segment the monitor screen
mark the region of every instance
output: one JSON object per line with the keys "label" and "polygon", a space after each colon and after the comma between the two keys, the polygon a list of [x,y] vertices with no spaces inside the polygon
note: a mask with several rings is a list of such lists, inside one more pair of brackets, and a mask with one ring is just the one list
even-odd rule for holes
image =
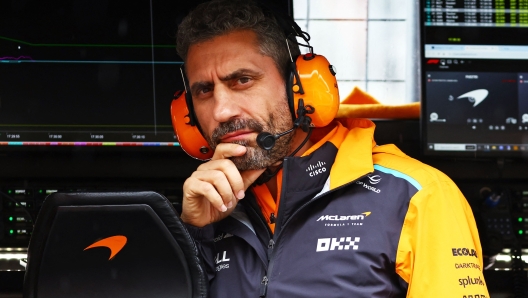
{"label": "monitor screen", "polygon": [[422,131],[424,154],[429,155],[484,156],[519,156],[528,154],[528,38],[528,1],[517,0],[420,0],[421,23]]}
{"label": "monitor screen", "polygon": [[178,146],[171,123],[170,114],[170,104],[176,91],[182,88],[180,69],[182,63],[175,50],[176,25],[191,7],[190,1],[117,1],[99,0],[43,1],[29,0],[4,2],[0,11],[0,148],[19,146]]}

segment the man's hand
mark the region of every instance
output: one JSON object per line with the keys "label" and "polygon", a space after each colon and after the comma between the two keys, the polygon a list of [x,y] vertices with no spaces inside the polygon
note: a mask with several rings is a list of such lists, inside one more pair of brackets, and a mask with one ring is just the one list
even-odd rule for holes
{"label": "man's hand", "polygon": [[217,147],[211,160],[199,166],[195,172],[185,181],[183,188],[183,200],[181,217],[182,221],[197,227],[202,227],[206,225],[220,220],[228,216],[240,199],[244,198],[246,190],[266,169],[255,170],[239,171],[229,157],[240,156],[245,155],[247,147],[230,143],[221,143]]}

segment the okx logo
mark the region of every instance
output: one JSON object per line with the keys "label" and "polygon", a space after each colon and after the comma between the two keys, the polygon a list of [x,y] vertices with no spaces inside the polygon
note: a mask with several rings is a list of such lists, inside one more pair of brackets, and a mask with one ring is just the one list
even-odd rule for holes
{"label": "okx logo", "polygon": [[317,245],[316,252],[330,251],[337,250],[358,250],[359,247],[356,243],[360,242],[360,237],[355,237],[352,241],[352,237],[341,237],[339,238],[322,238],[318,239]]}
{"label": "okx logo", "polygon": [[118,235],[114,236],[113,236],[97,241],[84,249],[84,251],[92,248],[101,247],[105,247],[109,248],[111,252],[110,255],[109,260],[111,260],[120,252],[127,242],[127,238],[125,236]]}

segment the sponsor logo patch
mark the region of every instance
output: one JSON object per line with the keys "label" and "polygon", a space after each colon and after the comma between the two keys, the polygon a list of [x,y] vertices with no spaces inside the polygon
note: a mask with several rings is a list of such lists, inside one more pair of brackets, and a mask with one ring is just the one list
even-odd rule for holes
{"label": "sponsor logo patch", "polygon": [[381,191],[381,190],[377,188],[362,182],[363,181],[356,181],[356,184],[363,186],[364,188],[368,190],[376,193],[380,193]]}
{"label": "sponsor logo patch", "polygon": [[359,246],[358,247],[358,242],[360,242],[360,237],[342,237],[338,238],[319,238],[317,242],[316,252],[321,252],[339,250],[358,250]]}
{"label": "sponsor logo patch", "polygon": [[379,175],[367,175],[367,176],[369,180],[370,184],[378,184],[381,180],[381,176]]}
{"label": "sponsor logo patch", "polygon": [[217,265],[215,269],[216,269],[217,272],[222,270],[224,269],[228,269],[229,267],[229,263],[225,263],[230,261],[230,258],[227,258],[227,252],[225,251],[222,252],[224,253],[218,253],[215,257],[215,264]]}
{"label": "sponsor logo patch", "polygon": [[453,256],[471,256],[477,258],[478,258],[477,253],[475,249],[463,248],[452,248],[452,252]]}
{"label": "sponsor logo patch", "polygon": [[228,233],[222,233],[220,234],[212,240],[215,242],[217,242],[223,239],[228,238],[233,236],[232,234]]}
{"label": "sponsor logo patch", "polygon": [[314,177],[318,175],[327,171],[326,164],[326,162],[323,162],[319,161],[314,165],[309,165],[309,166],[306,170],[306,172],[308,172],[310,177]]}
{"label": "sponsor logo patch", "polygon": [[477,264],[473,263],[455,263],[455,268],[458,269],[478,269],[479,271],[481,270],[481,266]]}
{"label": "sponsor logo patch", "polygon": [[372,213],[370,212],[363,212],[363,213],[355,215],[323,215],[318,218],[317,221],[320,221],[325,222],[325,226],[342,226],[359,225],[363,225],[362,221]]}
{"label": "sponsor logo patch", "polygon": [[463,278],[459,279],[459,285],[464,287],[465,289],[467,286],[478,285],[483,286],[485,285],[484,282],[481,277],[472,278],[468,276],[467,278]]}

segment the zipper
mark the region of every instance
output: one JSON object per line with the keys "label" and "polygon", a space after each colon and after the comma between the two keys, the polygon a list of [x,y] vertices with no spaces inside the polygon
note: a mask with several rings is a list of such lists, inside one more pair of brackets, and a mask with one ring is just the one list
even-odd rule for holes
{"label": "zipper", "polygon": [[267,292],[267,288],[268,282],[269,281],[266,275],[265,275],[262,280],[261,282],[259,294],[259,297],[262,298],[266,297]]}
{"label": "zipper", "polygon": [[[369,172],[341,186],[317,196],[313,198],[301,206],[296,210],[292,214],[287,221],[282,224],[278,221],[282,219],[281,212],[280,212],[282,204],[279,205],[278,215],[276,218],[277,223],[274,230],[279,232],[274,233],[268,244],[268,268],[264,277],[261,283],[260,294],[260,298],[265,298],[267,293],[267,289],[269,281],[268,276],[270,276],[273,268],[274,262],[273,254],[274,256],[274,248],[284,229],[291,220],[295,216],[309,205],[324,196],[330,194],[347,186],[365,177],[374,172]],[[281,192],[281,198],[284,198],[284,193],[286,188],[283,182]],[[285,172],[287,168],[287,157],[283,163],[284,171]],[[283,181],[284,183],[285,176],[283,176]]]}
{"label": "zipper", "polygon": [[276,242],[272,239],[270,239],[268,245],[267,255],[268,259],[268,264],[270,260],[271,259],[271,255],[273,251],[275,243]]}

